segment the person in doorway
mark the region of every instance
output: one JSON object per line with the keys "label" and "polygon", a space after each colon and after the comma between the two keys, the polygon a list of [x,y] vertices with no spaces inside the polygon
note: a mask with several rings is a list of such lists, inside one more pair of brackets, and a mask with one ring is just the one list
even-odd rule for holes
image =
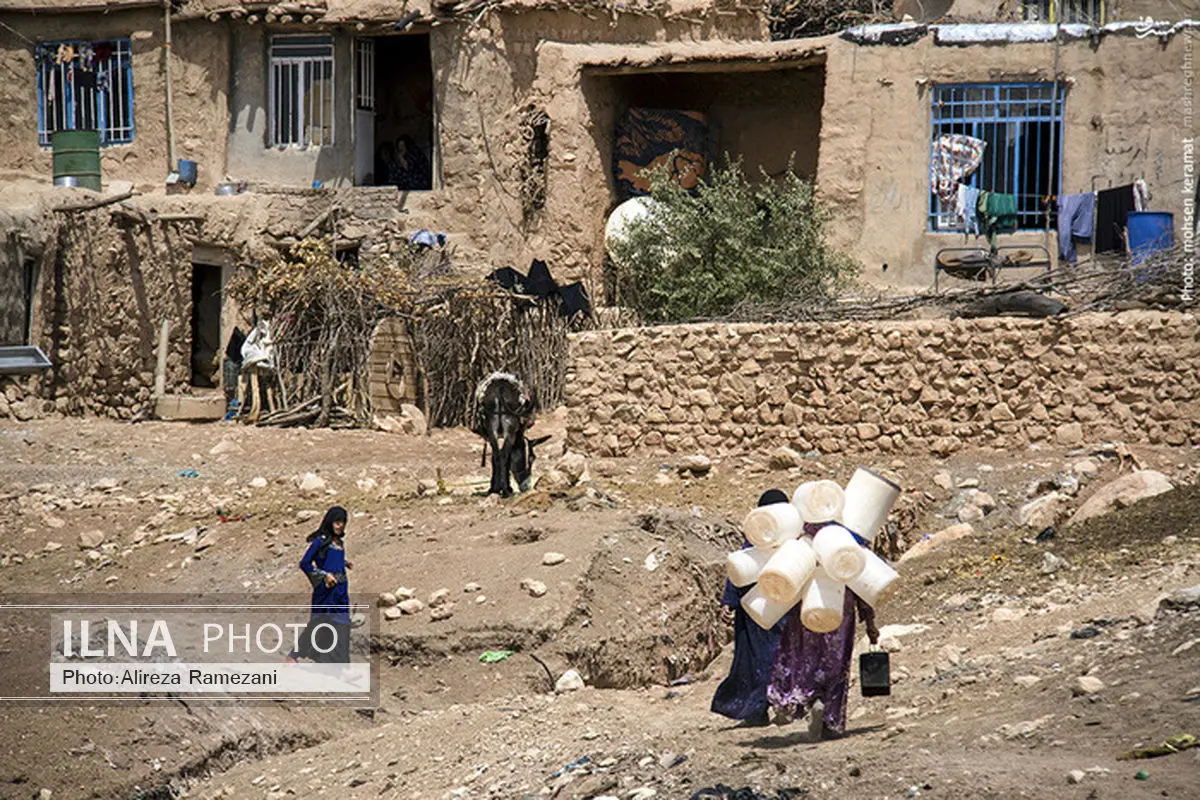
{"label": "person in doorway", "polygon": [[313,586],[310,621],[300,637],[299,649],[289,653],[288,661],[304,658],[320,663],[349,664],[351,619],[350,615],[347,571],[353,564],[345,558],[344,538],[347,519],[346,509],[335,505],[327,511],[318,530],[308,536],[309,545],[299,565]]}
{"label": "person in doorway", "polygon": [[392,182],[396,184],[400,190],[425,190],[431,188],[431,171],[430,162],[411,137],[407,135],[401,135],[397,140],[395,150],[395,162],[396,168]]}
{"label": "person in doorway", "polygon": [[[855,611],[865,625],[869,640],[873,645],[878,643],[879,632],[875,624],[874,610],[847,587],[845,594],[841,626],[832,632],[822,635],[805,629],[801,620],[801,608],[799,604],[791,610],[780,638],[766,693],[768,701],[777,713],[776,722],[783,724],[811,712],[810,731],[824,739],[839,738],[845,734],[847,701],[855,637]],[[817,717],[816,705],[821,703],[821,717]]]}
{"label": "person in doorway", "polygon": [[[769,724],[767,693],[767,687],[780,637],[790,612],[769,630],[764,629],[750,619],[740,604],[741,599],[753,586],[738,588],[727,580],[721,603],[723,615],[734,624],[734,654],[729,676],[719,685],[711,703],[711,710],[726,717],[741,720],[746,727],[757,727]],[[779,489],[770,489],[759,498],[758,506],[789,502],[787,495]],[[750,542],[744,541],[742,549],[750,547]]]}

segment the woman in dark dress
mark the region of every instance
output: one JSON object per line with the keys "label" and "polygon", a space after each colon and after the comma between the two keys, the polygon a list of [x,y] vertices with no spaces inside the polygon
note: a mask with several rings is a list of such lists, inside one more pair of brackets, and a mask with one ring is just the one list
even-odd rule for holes
{"label": "woman in dark dress", "polygon": [[350,622],[348,582],[346,570],[353,565],[346,559],[343,539],[347,520],[347,511],[338,505],[327,511],[318,530],[308,536],[309,545],[299,564],[313,586],[311,616],[307,629],[301,634],[299,649],[289,654],[289,659],[306,658],[319,663],[349,663]]}
{"label": "woman in dark dress", "polygon": [[[729,676],[718,686],[711,705],[711,711],[734,719],[743,720],[746,726],[761,726],[769,723],[767,687],[781,634],[786,622],[793,612],[789,612],[769,630],[764,629],[750,619],[739,603],[741,599],[753,586],[738,588],[727,580],[721,603],[724,608],[732,610],[734,621],[734,656]],[[777,489],[770,489],[757,501],[759,506],[790,501],[785,493]],[[744,542],[742,549],[750,547],[750,542]]]}

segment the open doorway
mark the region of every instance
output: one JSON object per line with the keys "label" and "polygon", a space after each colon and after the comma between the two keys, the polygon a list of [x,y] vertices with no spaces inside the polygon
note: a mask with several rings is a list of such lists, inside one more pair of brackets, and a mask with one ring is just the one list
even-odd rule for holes
{"label": "open doorway", "polygon": [[193,262],[192,274],[191,353],[191,386],[201,388],[216,388],[219,384],[221,364],[219,356],[221,348],[222,284],[222,267]]}
{"label": "open doorway", "polygon": [[358,39],[355,46],[356,106],[356,177],[359,185],[396,186],[403,191],[417,191],[433,189],[436,146],[434,119],[434,88],[429,34],[402,34],[389,36]]}

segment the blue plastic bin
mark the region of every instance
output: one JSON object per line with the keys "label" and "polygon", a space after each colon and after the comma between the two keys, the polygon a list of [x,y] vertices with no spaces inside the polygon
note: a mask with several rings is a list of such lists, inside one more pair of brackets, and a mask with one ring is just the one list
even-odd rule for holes
{"label": "blue plastic bin", "polygon": [[190,160],[179,159],[177,165],[180,182],[193,187],[197,182],[198,172],[197,162]]}
{"label": "blue plastic bin", "polygon": [[1144,211],[1142,212],[1129,212],[1127,222],[1127,232],[1129,248],[1132,255],[1132,262],[1135,266],[1143,263],[1155,254],[1170,250],[1174,247],[1174,216],[1171,212]]}

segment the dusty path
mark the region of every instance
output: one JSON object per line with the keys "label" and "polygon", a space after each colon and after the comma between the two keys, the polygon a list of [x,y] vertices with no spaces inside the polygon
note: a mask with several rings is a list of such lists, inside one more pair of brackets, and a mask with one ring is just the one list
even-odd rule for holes
{"label": "dusty path", "polygon": [[[1162,595],[1200,583],[1196,490],[1177,491],[1037,544],[1014,521],[1030,481],[1051,476],[1079,460],[1057,451],[961,453],[948,463],[902,453],[886,463],[910,486],[928,488],[908,537],[945,527],[963,490],[934,484],[939,471],[991,493],[997,505],[965,539],[902,565],[908,588],[880,617],[890,629],[895,688],[891,698],[852,698],[851,735],[841,741],[809,743],[803,721],[786,728],[740,729],[707,712],[712,691],[728,665],[728,648],[707,668],[705,653],[720,648],[722,633],[714,628],[724,517],[738,518],[763,489],[817,476],[846,479],[855,461],[812,457],[790,471],[770,471],[762,457],[728,458],[703,479],[681,479],[666,458],[592,462],[590,481],[557,497],[539,493],[503,503],[471,496],[470,478],[480,476],[478,443],[460,430],[420,439],[365,432],[279,431],[220,426],[44,421],[0,428],[0,580],[23,591],[192,592],[215,585],[254,591],[297,591],[296,560],[315,513],[336,502],[349,507],[354,589],[373,595],[405,585],[422,598],[443,587],[454,593],[454,616],[434,622],[427,612],[384,623],[383,705],[373,713],[279,707],[5,708],[0,798],[30,798],[46,787],[54,798],[171,797],[165,785],[187,786],[187,797],[282,798],[337,790],[337,797],[634,797],[685,798],[711,784],[805,789],[808,797],[1190,797],[1200,765],[1198,750],[1144,762],[1116,761],[1116,754],[1182,732],[1200,733],[1200,648],[1198,612],[1156,612]],[[556,673],[575,665],[593,682],[633,687],[549,694],[544,672],[525,652],[539,653]],[[1197,459],[1192,451],[1147,448],[1135,454],[1181,483],[1193,480]],[[1119,473],[1116,460],[1099,457],[1100,476],[1085,482],[1073,504]],[[478,652],[503,645],[523,652],[497,664],[479,664]],[[452,494],[420,496],[418,481],[434,481],[440,467]],[[325,490],[302,494],[294,478],[309,471],[326,481]],[[1052,576],[1040,571],[1047,549],[1070,563]],[[674,525],[650,524],[641,514],[675,507]],[[526,577],[546,583],[547,595],[535,599],[520,588]],[[83,550],[79,538],[95,530],[105,541]],[[543,566],[546,551],[563,553],[565,563]],[[1103,684],[1090,693],[1079,688],[1084,675]],[[585,755],[586,764],[551,777]],[[190,530],[192,539],[157,541]],[[1071,638],[1090,626],[1095,636]]]}

